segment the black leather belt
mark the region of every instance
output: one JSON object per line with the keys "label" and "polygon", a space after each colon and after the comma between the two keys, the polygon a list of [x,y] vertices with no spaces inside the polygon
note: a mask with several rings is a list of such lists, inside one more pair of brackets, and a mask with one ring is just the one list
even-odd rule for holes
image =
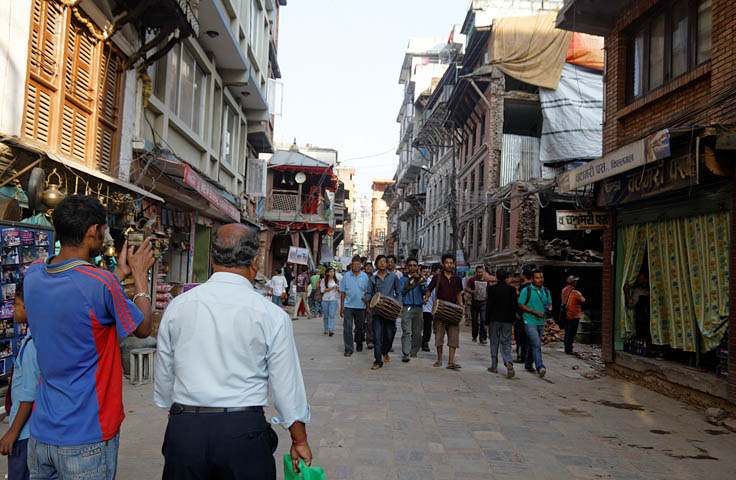
{"label": "black leather belt", "polygon": [[188,406],[177,403],[173,403],[170,409],[170,414],[176,415],[183,413],[196,413],[203,414],[222,413],[245,412],[258,412],[263,413],[263,406],[235,407],[208,407]]}

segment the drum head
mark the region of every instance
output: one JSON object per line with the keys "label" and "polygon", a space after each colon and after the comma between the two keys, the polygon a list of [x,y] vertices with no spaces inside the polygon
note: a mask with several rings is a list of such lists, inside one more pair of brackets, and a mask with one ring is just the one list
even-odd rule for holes
{"label": "drum head", "polygon": [[378,303],[379,303],[381,298],[381,294],[380,293],[376,293],[372,298],[370,302],[370,308],[375,308]]}

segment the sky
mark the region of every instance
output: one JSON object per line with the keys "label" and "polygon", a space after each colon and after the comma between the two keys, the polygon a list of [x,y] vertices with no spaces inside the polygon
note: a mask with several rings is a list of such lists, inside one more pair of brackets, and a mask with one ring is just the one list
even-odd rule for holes
{"label": "sky", "polygon": [[295,138],[299,145],[309,144],[337,150],[341,165],[356,167],[356,188],[359,194],[369,194],[373,179],[392,179],[399,159],[395,153],[398,144],[399,126],[396,120],[404,90],[397,82],[409,37],[448,37],[453,24],[462,24],[470,0],[375,0],[368,2],[353,0],[289,0],[287,6],[281,8],[279,32],[278,59],[284,85],[283,115],[275,119],[275,142],[291,144]]}

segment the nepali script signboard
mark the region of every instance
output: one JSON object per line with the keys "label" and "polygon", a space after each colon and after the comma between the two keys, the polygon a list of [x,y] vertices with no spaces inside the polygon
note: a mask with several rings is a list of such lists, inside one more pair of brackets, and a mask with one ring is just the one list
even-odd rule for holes
{"label": "nepali script signboard", "polygon": [[693,155],[687,154],[682,156],[667,159],[638,168],[629,172],[617,175],[601,182],[597,192],[597,202],[599,206],[612,206],[642,200],[675,190],[689,187],[698,183],[698,172],[696,163]]}
{"label": "nepali script signboard", "polygon": [[557,226],[557,230],[567,231],[568,230],[585,230],[606,229],[609,225],[609,217],[607,212],[603,211],[587,211],[561,210],[556,210]]}

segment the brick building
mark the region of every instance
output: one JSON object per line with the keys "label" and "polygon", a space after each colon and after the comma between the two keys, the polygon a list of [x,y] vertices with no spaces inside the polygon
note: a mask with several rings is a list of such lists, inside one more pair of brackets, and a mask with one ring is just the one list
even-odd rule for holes
{"label": "brick building", "polygon": [[[597,205],[610,211],[611,226],[604,235],[603,322],[603,354],[610,368],[669,393],[673,384],[685,385],[689,397],[705,403],[721,398],[736,403],[736,328],[729,302],[735,287],[730,275],[736,261],[731,244],[734,233],[733,209],[733,170],[728,161],[736,146],[736,49],[733,35],[736,24],[736,4],[731,0],[697,0],[569,1],[558,14],[557,27],[604,36],[607,55],[605,79],[605,110],[603,128],[603,157],[559,176],[558,183],[564,191],[595,185]],[[632,293],[649,292],[637,302]]]}

